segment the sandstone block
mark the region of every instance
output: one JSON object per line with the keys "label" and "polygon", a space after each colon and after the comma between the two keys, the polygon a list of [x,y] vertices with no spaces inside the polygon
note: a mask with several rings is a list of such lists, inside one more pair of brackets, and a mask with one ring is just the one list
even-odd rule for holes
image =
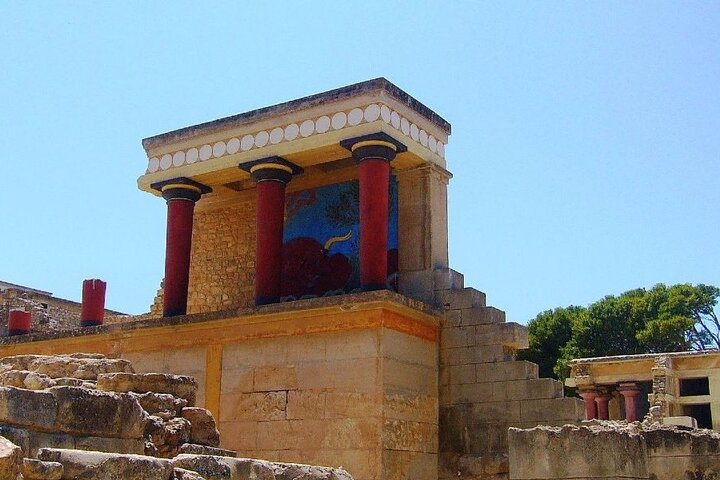
{"label": "sandstone block", "polygon": [[63,475],[63,465],[57,462],[46,462],[34,459],[24,458],[21,470],[24,480],[60,480]]}
{"label": "sandstone block", "polygon": [[286,418],[287,392],[282,391],[274,392],[245,393],[233,395],[227,395],[221,396],[221,416],[223,421],[248,421],[252,420],[259,421],[281,420]]}
{"label": "sandstone block", "polygon": [[317,390],[292,390],[287,393],[287,419],[323,418],[325,414],[325,403],[327,394],[323,391]]}
{"label": "sandstone block", "polygon": [[103,391],[144,393],[150,392],[170,394],[186,400],[189,406],[194,406],[198,387],[196,380],[192,377],[180,375],[173,375],[161,373],[146,373],[142,374],[126,373],[98,374],[97,389]]}
{"label": "sandstone block", "polygon": [[448,384],[455,384],[476,383],[476,365],[470,364],[472,365],[451,365],[443,368],[448,371],[449,377]]}
{"label": "sandstone block", "polygon": [[474,327],[464,327],[461,326],[457,327],[442,328],[440,331],[440,348],[447,348],[471,346],[476,344],[476,333]]}
{"label": "sandstone block", "polygon": [[301,479],[306,480],[353,480],[348,472],[341,468],[336,468],[289,463],[274,462],[270,464],[272,470],[276,480],[297,480]]}
{"label": "sandstone block", "polygon": [[255,368],[254,375],[254,391],[264,391],[289,390],[297,388],[297,376],[295,371],[295,367],[264,366]]}
{"label": "sandstone block", "polygon": [[201,475],[207,480],[275,480],[275,476],[269,462],[259,460],[197,455],[180,454],[171,461],[175,468],[181,468],[196,472]]}
{"label": "sandstone block", "polygon": [[435,292],[435,298],[436,304],[450,310],[460,310],[475,307],[484,307],[486,304],[486,294],[471,287],[467,287],[460,290],[439,290]]}
{"label": "sandstone block", "polygon": [[22,426],[42,431],[50,431],[54,430],[58,408],[56,400],[51,392],[11,387],[0,387],[0,421],[4,424]]}
{"label": "sandstone block", "polygon": [[[145,454],[145,443],[143,439],[139,438],[118,438],[96,437],[74,437],[74,443],[70,448],[78,450],[96,451],[112,453],[133,454]],[[63,445],[45,443],[45,444],[38,442],[39,446],[45,447],[62,448],[67,448]]]}
{"label": "sandstone block", "polygon": [[95,436],[119,438],[142,438],[146,418],[146,414],[137,401],[129,395],[100,391],[96,391],[78,387],[66,387],[52,387],[49,391],[57,403],[57,417],[53,430],[83,436]]}
{"label": "sandstone block", "polygon": [[487,345],[483,346],[477,346],[440,349],[440,357],[441,365],[463,365],[511,361],[513,358],[513,351],[501,345]]}
{"label": "sandstone block", "polygon": [[548,378],[540,378],[529,380],[519,380],[507,382],[507,392],[508,398],[517,400],[524,399],[551,399],[563,397],[563,384],[556,380]]}
{"label": "sandstone block", "polygon": [[539,374],[539,369],[538,365],[527,361],[510,361],[506,362],[491,364],[481,364],[475,365],[477,382],[493,382],[532,379],[537,379]]}
{"label": "sandstone block", "polygon": [[179,453],[198,455],[208,455],[228,457],[236,457],[238,452],[231,450],[190,443],[186,443],[181,445],[179,449]]}
{"label": "sandstone block", "polygon": [[0,479],[5,480],[15,480],[20,473],[22,462],[22,452],[21,448],[11,442],[4,437],[0,437]]}
{"label": "sandstone block", "polygon": [[181,414],[182,409],[188,405],[188,401],[170,394],[150,392],[139,394],[133,392],[129,392],[130,396],[138,401],[143,409],[150,415],[155,415],[159,413],[168,413],[172,416],[177,416]]}
{"label": "sandstone block", "polygon": [[21,448],[24,456],[28,456],[30,451],[30,432],[26,429],[4,425],[0,425],[0,436],[5,437],[5,438]]}
{"label": "sandstone block", "polygon": [[437,424],[433,424],[402,420],[395,420],[385,419],[382,431],[382,440],[383,448],[393,450],[401,450],[419,452],[437,453],[438,447],[438,428]]}
{"label": "sandstone block", "polygon": [[434,289],[437,290],[458,290],[464,288],[464,275],[461,273],[449,268],[441,268],[433,271]]}
{"label": "sandstone block", "polygon": [[10,386],[35,390],[39,390],[47,388],[54,385],[54,381],[46,375],[25,370],[11,370],[0,373],[0,386]]}
{"label": "sandstone block", "polygon": [[216,447],[220,445],[220,435],[213,417],[206,409],[195,407],[184,407],[181,413],[182,417],[190,422],[190,442],[198,444]]}
{"label": "sandstone block", "polygon": [[169,480],[173,474],[173,467],[168,460],[138,455],[117,454],[76,450],[48,449],[39,450],[38,457],[41,460],[61,463],[64,468],[63,479],[101,480]]}
{"label": "sandstone block", "polygon": [[461,325],[467,326],[504,323],[506,320],[505,312],[494,307],[486,306],[482,306],[476,307],[461,310]]}
{"label": "sandstone block", "polygon": [[84,380],[96,380],[99,374],[118,372],[133,372],[130,362],[123,359],[109,359],[97,354],[72,354],[55,356],[35,355],[21,355],[7,357],[0,359],[0,371],[19,370],[27,370],[46,375],[51,378],[69,377]]}
{"label": "sandstone block", "polygon": [[28,456],[36,456],[38,452],[41,448],[75,449],[75,437],[69,434],[63,433],[53,433],[35,432],[31,431],[29,432]]}
{"label": "sandstone block", "polygon": [[577,422],[585,418],[584,404],[582,400],[577,398],[556,398],[554,399],[546,399],[524,400],[520,401],[521,407],[521,418],[523,422],[557,422],[561,421],[570,422]]}
{"label": "sandstone block", "polygon": [[174,468],[174,475],[173,480],[204,480],[206,478],[196,472],[191,471],[180,468]]}
{"label": "sandstone block", "polygon": [[515,349],[528,348],[528,334],[527,327],[513,322],[506,323],[479,325],[476,326],[476,336],[473,342],[478,345],[485,345],[500,344]]}

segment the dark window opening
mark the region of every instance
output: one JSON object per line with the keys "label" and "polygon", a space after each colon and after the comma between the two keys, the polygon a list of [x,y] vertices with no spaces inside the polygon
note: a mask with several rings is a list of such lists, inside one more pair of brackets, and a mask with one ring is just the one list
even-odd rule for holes
{"label": "dark window opening", "polygon": [[683,408],[683,412],[686,416],[690,416],[696,419],[698,428],[712,429],[712,417],[711,413],[710,404],[697,404],[695,405],[685,405]]}
{"label": "dark window opening", "polygon": [[696,378],[680,379],[680,396],[686,396],[709,395],[709,384],[707,376],[702,378]]}

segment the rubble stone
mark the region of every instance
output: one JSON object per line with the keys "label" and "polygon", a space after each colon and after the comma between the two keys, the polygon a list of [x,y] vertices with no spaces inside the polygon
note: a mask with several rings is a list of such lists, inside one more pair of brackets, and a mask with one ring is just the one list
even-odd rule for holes
{"label": "rubble stone", "polygon": [[128,394],[136,399],[147,413],[151,415],[156,415],[160,413],[169,414],[173,416],[180,416],[183,408],[188,405],[188,401],[170,394],[150,392],[140,394],[132,392]]}
{"label": "rubble stone", "polygon": [[218,447],[220,444],[220,435],[213,417],[206,409],[194,407],[187,407],[182,409],[181,415],[190,422],[191,426],[190,437],[190,442],[213,447]]}
{"label": "rubble stone", "polygon": [[186,443],[180,446],[179,453],[199,455],[208,455],[228,457],[237,457],[237,452],[233,450],[229,450],[216,447],[212,447],[204,445],[195,444],[191,443]]}
{"label": "rubble stone", "polygon": [[196,472],[180,468],[174,468],[174,480],[205,480],[205,478]]}
{"label": "rubble stone", "polygon": [[94,480],[169,480],[173,475],[173,468],[168,460],[144,456],[60,449],[41,449],[37,455],[40,460],[61,463],[64,468],[63,479]]}
{"label": "rubble stone", "polygon": [[129,361],[122,359],[110,359],[98,354],[72,354],[68,355],[49,356],[41,355],[21,355],[7,357],[0,359],[0,372],[15,370],[25,370],[40,373],[52,378],[70,377],[83,380],[96,380],[99,374],[121,372],[133,373],[133,369]]}
{"label": "rubble stone", "polygon": [[57,462],[47,462],[35,459],[25,458],[22,465],[21,470],[24,480],[60,480],[63,475],[63,465]]}
{"label": "rubble stone", "polygon": [[15,480],[20,472],[20,470],[22,463],[22,451],[19,447],[3,437],[0,437],[0,480]]}
{"label": "rubble stone", "polygon": [[269,462],[259,460],[197,455],[180,454],[172,460],[172,464],[177,468],[182,468],[194,471],[200,474],[208,480],[233,480],[240,479],[244,480],[248,479],[259,480],[275,480],[275,476]]}
{"label": "rubble stone", "polygon": [[148,392],[165,393],[187,400],[189,406],[194,406],[198,387],[196,380],[192,377],[187,376],[156,373],[135,374],[131,373],[111,373],[98,375],[97,389],[106,391],[146,393]]}

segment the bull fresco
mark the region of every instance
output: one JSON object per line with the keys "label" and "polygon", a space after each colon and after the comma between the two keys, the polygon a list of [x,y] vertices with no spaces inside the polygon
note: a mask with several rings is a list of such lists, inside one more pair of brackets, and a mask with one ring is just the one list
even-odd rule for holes
{"label": "bull fresco", "polygon": [[[360,289],[359,259],[359,182],[355,180],[296,192],[289,194],[286,203],[286,217],[284,229],[283,264],[281,293],[283,301],[312,297],[347,293]],[[395,177],[391,176],[389,195],[388,257],[388,288],[397,290],[397,271],[398,267],[397,184]]]}

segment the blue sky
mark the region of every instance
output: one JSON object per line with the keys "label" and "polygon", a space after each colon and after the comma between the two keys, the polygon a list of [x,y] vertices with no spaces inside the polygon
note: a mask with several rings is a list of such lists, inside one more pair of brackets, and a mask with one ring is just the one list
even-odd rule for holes
{"label": "blue sky", "polygon": [[449,189],[451,266],[465,274],[466,284],[487,292],[489,303],[507,311],[510,320],[525,322],[544,309],[591,302],[605,295],[660,282],[720,283],[720,188],[720,2],[712,2],[302,2],[37,2],[0,2],[0,143],[4,154],[0,162],[0,279],[54,292],[59,297],[79,299],[82,279],[96,277],[108,281],[108,307],[132,313],[147,311],[164,272],[165,203],[135,188],[147,162],[139,140],[148,136],[384,75],[449,121],[454,129],[445,153],[454,176]]}

